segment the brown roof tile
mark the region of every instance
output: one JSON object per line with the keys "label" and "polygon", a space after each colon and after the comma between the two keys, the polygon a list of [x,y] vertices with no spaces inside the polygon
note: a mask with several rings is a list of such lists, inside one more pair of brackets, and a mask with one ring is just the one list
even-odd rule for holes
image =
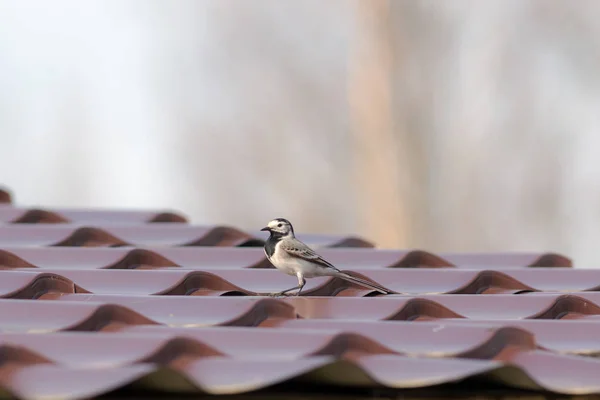
{"label": "brown roof tile", "polygon": [[157,368],[151,364],[140,364],[119,368],[72,368],[49,364],[39,364],[11,369],[9,374],[5,371],[0,371],[0,386],[14,396],[21,399],[36,399],[49,398],[72,399],[86,399],[103,394],[152,374]]}
{"label": "brown roof tile", "polygon": [[557,253],[548,252],[546,253],[522,252],[500,252],[496,253],[441,253],[440,255],[454,265],[473,268],[485,268],[526,267],[572,267],[572,260],[565,256]]}
{"label": "brown roof tile", "polygon": [[[303,378],[308,382],[355,386],[387,386],[393,388],[417,388],[459,381],[471,377],[480,377],[502,382],[514,387],[532,389],[550,389],[557,393],[568,394],[581,394],[597,392],[600,388],[597,382],[597,375],[600,362],[596,360],[556,355],[540,352],[517,352],[510,363],[465,359],[435,359],[403,357],[394,355],[370,355],[351,360],[340,359],[332,356],[319,356],[296,359],[262,359],[258,360],[211,357],[187,363],[181,366],[167,367],[151,364],[138,364],[126,367],[104,368],[72,368],[48,364],[23,367],[13,373],[6,385],[8,390],[23,398],[57,397],[66,398],[85,398],[106,393],[113,388],[136,382],[138,386],[159,390],[194,391],[211,394],[234,394],[266,388],[293,378]],[[555,379],[555,368],[566,367],[580,375],[577,380],[561,378]]]}
{"label": "brown roof tile", "polygon": [[[294,279],[276,270],[268,269],[257,270],[232,268],[216,268],[204,271],[165,267],[152,270],[116,269],[74,269],[76,268],[21,268],[11,270],[0,283],[0,297],[23,296],[25,292],[31,295],[45,291],[59,291],[64,293],[87,292],[98,294],[195,295],[252,295],[273,293],[286,289],[295,283]],[[377,283],[398,294],[420,295],[425,294],[500,294],[561,291],[567,289],[569,293],[588,291],[597,291],[600,286],[600,270],[582,270],[544,269],[495,271],[457,270],[366,269],[362,270],[348,270],[349,273]],[[303,296],[356,296],[378,295],[378,293],[337,278],[320,277],[309,280],[303,291]]]}
{"label": "brown roof tile", "polygon": [[0,222],[6,223],[23,224],[46,224],[67,223],[71,222],[100,224],[123,223],[187,223],[187,218],[180,214],[168,211],[148,211],[126,210],[95,210],[73,209],[45,209],[10,207],[2,207],[0,210]]}
{"label": "brown roof tile", "polygon": [[[139,224],[121,224],[112,222],[101,226],[88,226],[84,224],[65,223],[55,224],[18,224],[0,225],[0,246],[47,246],[66,247],[167,246],[220,246],[263,247],[265,238],[264,232],[257,232],[253,235],[232,227],[224,226],[200,226],[181,223]],[[308,234],[302,236],[302,240],[313,247],[353,247],[357,248],[374,247],[371,243],[363,239],[353,236],[323,235]]]}
{"label": "brown roof tile", "polygon": [[[29,267],[33,268],[120,269],[140,269],[174,267],[208,270],[223,268],[244,268],[275,269],[266,259],[262,247],[182,247],[148,246],[133,248],[128,247],[110,248],[18,246],[0,246],[0,268],[18,268]],[[477,265],[473,265],[467,262],[457,265],[447,262],[420,264],[407,262],[415,252],[405,251],[393,251],[365,248],[320,248],[318,253],[341,269],[358,270],[389,268],[454,268],[485,269],[486,264],[480,264],[481,255],[476,255]],[[501,264],[503,258],[492,255],[489,260],[497,265],[493,269],[513,269],[531,267],[531,263],[515,264]],[[570,264],[555,263],[551,267],[570,267]],[[469,254],[465,254],[462,259],[468,259]]]}
{"label": "brown roof tile", "polygon": [[[192,225],[180,212],[121,210],[28,209],[4,204],[0,209],[0,349],[4,356],[0,368],[0,389],[22,399],[56,398],[79,399],[101,395],[126,386],[168,392],[183,390],[208,394],[232,394],[250,392],[300,380],[307,386],[324,383],[330,387],[421,388],[473,379],[519,389],[544,390],[560,394],[600,394],[600,361],[592,357],[600,354],[600,271],[573,269],[570,258],[554,252],[522,253],[434,253],[421,250],[381,250],[359,236],[297,234],[340,269],[376,282],[396,293],[383,296],[333,277],[309,279],[301,296],[272,298],[264,295],[294,286],[296,279],[272,268],[262,250],[264,232],[246,232],[236,227]],[[0,203],[11,199],[4,194],[0,190]]]}
{"label": "brown roof tile", "polygon": [[[238,325],[242,323],[256,324],[249,315],[254,313],[256,305],[269,305],[263,311],[277,311],[277,318],[300,318],[307,319],[372,320],[423,320],[455,318],[512,320],[525,319],[600,319],[600,292],[586,292],[575,295],[549,293],[519,296],[498,294],[493,296],[471,295],[426,295],[417,297],[388,295],[383,297],[291,297],[272,299],[260,297],[168,296],[127,295],[113,294],[58,294],[54,298],[62,302],[85,303],[102,303],[127,307],[152,319],[158,318],[161,323],[172,323],[177,319],[177,324],[194,325],[214,314],[226,316],[225,321],[236,319]],[[162,313],[165,309],[178,310],[169,317],[155,313]],[[280,315],[279,310],[293,310]],[[214,322],[215,326],[223,322]]]}
{"label": "brown roof tile", "polygon": [[[297,358],[324,355],[351,357],[356,354],[391,354],[434,357],[454,357],[484,359],[495,359],[513,345],[532,350],[537,348],[534,336],[526,330],[509,327],[492,328],[483,326],[466,328],[458,326],[448,328],[463,337],[450,339],[446,338],[447,333],[431,334],[431,328],[419,329],[407,329],[422,336],[394,335],[389,332],[379,333],[372,329],[364,329],[365,334],[341,330],[311,330],[301,325],[300,329],[276,328],[217,327],[210,329],[166,328],[150,330],[148,325],[135,325],[109,335],[94,335],[78,332],[60,332],[47,336],[42,340],[35,336],[12,333],[0,334],[0,345],[26,349],[53,363],[76,367],[106,366],[116,367],[142,362],[155,362],[166,365],[184,356],[190,359],[218,356],[246,358],[250,357],[270,359]],[[269,347],[269,352],[265,354],[264,347]],[[289,346],[291,340],[295,345]]]}
{"label": "brown roof tile", "polygon": [[0,187],[0,204],[11,204],[12,202],[12,197],[11,192],[7,189]]}
{"label": "brown roof tile", "polygon": [[0,245],[5,246],[23,245],[76,247],[150,246],[242,246],[250,244],[262,245],[262,242],[239,230],[227,227],[204,227],[178,223],[162,223],[160,224],[139,224],[106,226],[102,227],[79,226],[71,224],[49,224],[41,226],[37,224],[20,224],[16,226],[0,226]]}

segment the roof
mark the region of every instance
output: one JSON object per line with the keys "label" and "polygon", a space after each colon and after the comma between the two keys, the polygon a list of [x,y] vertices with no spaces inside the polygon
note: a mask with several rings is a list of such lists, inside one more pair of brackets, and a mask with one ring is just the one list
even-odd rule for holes
{"label": "roof", "polygon": [[293,287],[296,280],[274,269],[265,258],[262,248],[265,238],[262,232],[246,232],[235,227],[194,225],[180,212],[165,211],[29,209],[12,204],[10,191],[0,191],[0,336],[3,358],[0,389],[22,399],[52,398],[79,399],[102,395],[124,388],[169,393],[240,394],[291,387],[305,391],[327,389],[334,392],[350,389],[404,391],[461,385],[487,391],[504,389],[544,391],[567,395],[600,393],[600,313],[600,270],[574,268],[568,256],[554,253],[435,253],[422,250],[380,250],[367,237],[296,234],[339,268],[382,285],[395,293],[384,296],[335,278],[310,278],[301,296],[271,297],[266,294]]}

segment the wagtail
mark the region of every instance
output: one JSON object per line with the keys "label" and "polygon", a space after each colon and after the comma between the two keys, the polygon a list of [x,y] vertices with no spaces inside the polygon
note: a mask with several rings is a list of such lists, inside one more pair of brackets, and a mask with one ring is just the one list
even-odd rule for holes
{"label": "wagtail", "polygon": [[269,222],[267,226],[261,229],[261,231],[268,231],[270,235],[264,246],[265,253],[269,261],[279,270],[289,275],[296,276],[298,280],[298,285],[294,287],[272,295],[282,295],[290,291],[297,289],[296,296],[300,294],[306,282],[304,278],[309,278],[325,276],[337,277],[350,282],[353,282],[384,294],[390,293],[388,290],[378,285],[350,275],[341,271],[330,263],[324,259],[309,247],[295,237],[293,226],[289,221],[283,218],[276,218]]}

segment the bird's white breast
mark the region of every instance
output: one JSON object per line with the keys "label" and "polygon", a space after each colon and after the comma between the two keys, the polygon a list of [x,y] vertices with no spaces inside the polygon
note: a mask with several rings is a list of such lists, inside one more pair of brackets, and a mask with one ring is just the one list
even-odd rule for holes
{"label": "bird's white breast", "polygon": [[296,275],[296,264],[295,260],[290,257],[287,252],[286,252],[280,248],[281,242],[275,244],[275,249],[272,256],[268,260],[279,270],[287,274],[292,275]]}
{"label": "bird's white breast", "polygon": [[299,271],[305,278],[310,278],[316,276],[320,276],[325,275],[322,267],[319,266],[311,262],[295,257],[280,248],[281,242],[280,242],[275,245],[275,250],[269,261],[279,270],[289,275],[297,275]]}

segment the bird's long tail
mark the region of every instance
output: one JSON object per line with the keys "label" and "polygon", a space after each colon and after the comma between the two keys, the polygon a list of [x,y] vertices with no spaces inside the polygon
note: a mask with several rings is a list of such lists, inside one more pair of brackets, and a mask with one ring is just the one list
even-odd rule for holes
{"label": "bird's long tail", "polygon": [[365,280],[348,274],[343,272],[340,272],[334,276],[336,276],[340,278],[369,288],[377,291],[383,294],[388,294],[392,293],[390,290],[380,285]]}

